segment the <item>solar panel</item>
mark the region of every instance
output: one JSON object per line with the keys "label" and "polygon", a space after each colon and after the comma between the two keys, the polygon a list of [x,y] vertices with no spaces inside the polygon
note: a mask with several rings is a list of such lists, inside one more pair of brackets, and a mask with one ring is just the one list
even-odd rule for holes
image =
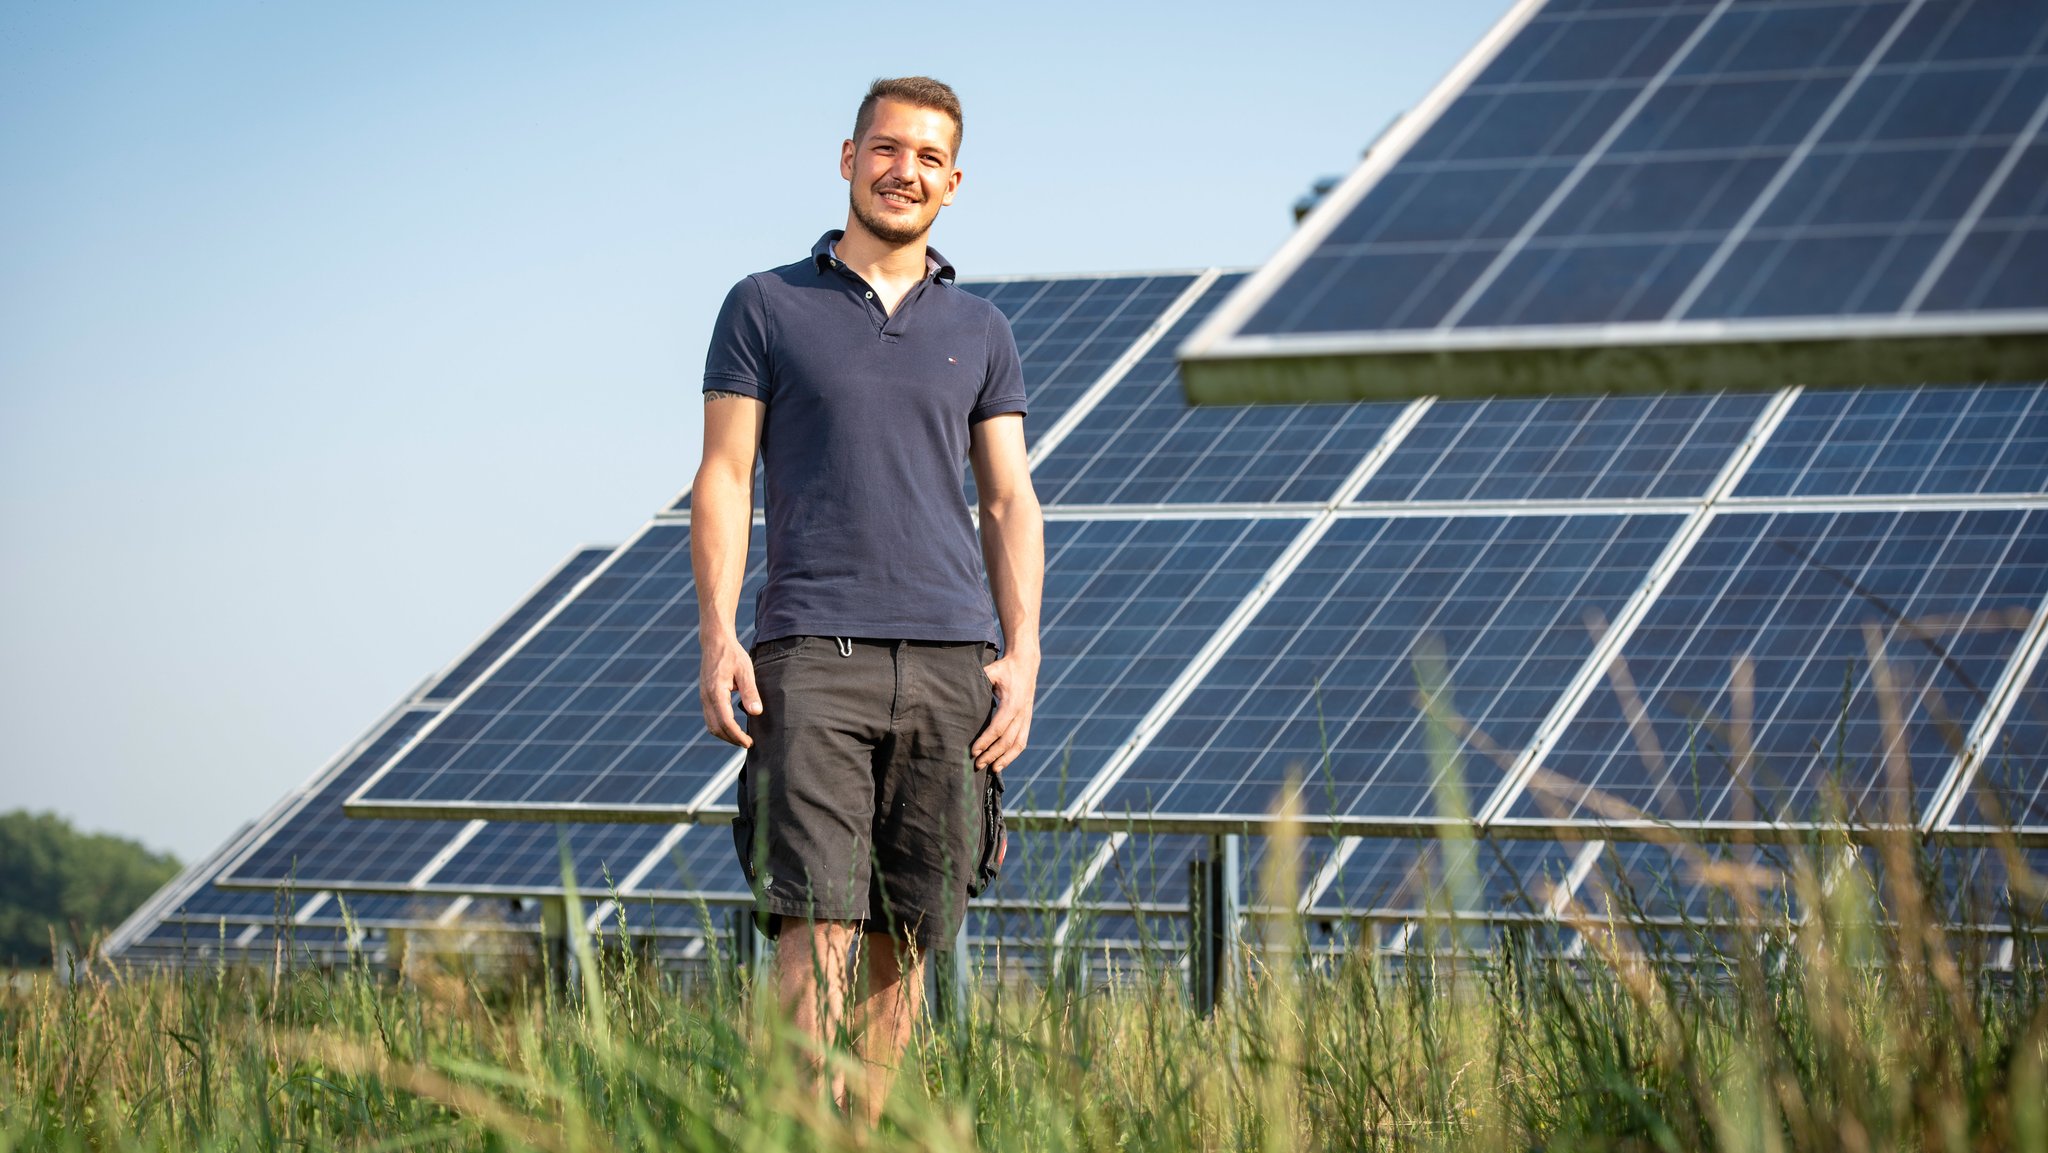
{"label": "solar panel", "polygon": [[1084,393],[1197,282],[1195,273],[1121,276],[1040,278],[961,282],[963,287],[994,302],[1009,319],[1022,362],[1030,407],[1026,439],[1033,441],[1057,423]]}
{"label": "solar panel", "polygon": [[[341,802],[441,713],[437,701],[466,687],[566,597],[573,587],[615,551],[609,547],[578,550],[426,691],[396,711],[329,769],[213,877],[219,885],[264,887],[288,886],[302,891],[413,888],[425,874],[444,873],[449,849],[472,843],[461,820],[418,822],[359,820],[345,817]],[[555,854],[547,852],[541,858],[552,867]],[[551,874],[550,889],[559,885],[559,877]]]}
{"label": "solar panel", "polygon": [[303,890],[368,883],[403,884],[423,869],[462,828],[462,821],[414,822],[360,821],[344,817],[340,803],[440,712],[437,708],[402,708],[344,759],[339,769],[311,788],[293,813],[264,832],[251,846],[219,872],[218,881],[268,887],[286,885]]}
{"label": "solar panel", "polygon": [[1333,498],[1341,485],[1401,412],[1399,405],[1189,407],[1184,400],[1173,350],[1244,277],[1240,273],[1219,276],[1172,326],[1095,404],[1086,418],[1033,468],[1033,481],[1041,500],[1049,504],[1111,504],[1323,502]]}
{"label": "solar panel", "polygon": [[1741,497],[1888,496],[2048,492],[2048,393],[2037,384],[2000,386],[1802,391],[1736,490]]}
{"label": "solar panel", "polygon": [[1456,841],[1375,838],[1349,841],[1346,855],[1312,905],[1311,915],[1372,914],[1413,918],[1434,915],[1504,916],[1531,920],[1550,917],[1557,908],[1559,891],[1570,887],[1573,867],[1586,846],[1534,840]]}
{"label": "solar panel", "polygon": [[[565,604],[514,648],[495,671],[464,694],[346,802],[353,816],[450,816],[593,820],[674,818],[717,796],[730,780],[737,751],[707,733],[696,691],[699,677],[698,620],[687,524],[657,523],[648,525]],[[754,533],[737,617],[742,637],[751,631],[754,600],[764,575],[761,534]]]}
{"label": "solar panel", "polygon": [[528,630],[546,612],[560,602],[572,587],[605,560],[613,550],[608,547],[582,549],[571,555],[559,569],[538,586],[510,613],[421,696],[424,701],[448,700],[458,695]]}
{"label": "solar panel", "polygon": [[[1594,917],[1632,920],[1682,928],[1731,921],[1744,914],[1745,904],[1764,916],[1797,917],[1804,915],[1795,880],[1797,869],[1791,855],[1804,849],[1770,845],[1687,845],[1680,847],[1651,843],[1600,845],[1596,864],[1575,894],[1579,907]],[[1807,858],[1813,884],[1833,883],[1827,862]]]}
{"label": "solar panel", "polygon": [[467,893],[525,894],[560,889],[564,878],[562,843],[567,842],[570,872],[580,892],[600,896],[613,891],[659,844],[667,831],[662,826],[642,824],[589,824],[561,825],[521,822],[492,822],[459,850],[433,877],[433,885]]}
{"label": "solar panel", "polygon": [[1304,529],[1302,519],[1050,520],[1046,525],[1048,557],[1041,640],[1044,661],[1033,714],[1034,742],[1005,772],[1005,805],[1019,811],[1055,811],[1066,807],[1131,732],[1139,720]]}
{"label": "solar panel", "polygon": [[[734,750],[705,735],[697,699],[696,612],[686,528],[660,524],[623,552],[621,559],[490,677],[465,701],[359,793],[352,811],[479,816],[574,814],[578,819],[686,819],[692,802],[729,811]],[[1128,733],[1130,727],[1301,531],[1300,519],[1052,521],[1048,528],[1048,615],[1040,630],[1048,661],[1034,710],[1034,726],[1045,735],[1006,771],[1006,803],[1020,810],[1059,808]],[[749,611],[761,564],[757,550],[743,602]]]}
{"label": "solar panel", "polygon": [[[1635,688],[1594,694],[1546,759],[1553,783],[1522,795],[1510,812],[1517,816],[1623,820],[1633,811],[1663,822],[1885,820],[1889,801],[1909,800],[1917,817],[1961,749],[1961,738],[2018,646],[2021,625],[2048,596],[2048,509],[1731,513],[1716,517],[1624,647],[1622,665]],[[1885,693],[1873,680],[1873,637],[1896,689],[1897,725],[1884,719]],[[1847,812],[1827,812],[1833,794]]]}
{"label": "solar panel", "polygon": [[[1935,914],[1952,924],[1981,926],[1992,931],[2013,930],[2037,936],[2048,930],[2048,852],[1999,846],[1980,848],[1945,848],[1929,854],[1922,867],[1933,875],[1922,879],[1937,896]],[[1882,857],[1865,850],[1865,858],[1869,859],[1883,894]]]}
{"label": "solar panel", "polygon": [[1187,343],[1189,389],[1199,400],[1310,400],[1431,393],[1632,390],[2037,377],[2048,360],[2048,281],[2035,274],[2048,250],[2042,126],[2048,119],[2048,15],[2037,5],[2002,3],[1692,3],[1614,8],[1558,1],[1521,4],[1365,161],[1261,273]]}
{"label": "solar panel", "polygon": [[1767,400],[1754,394],[1711,393],[1639,397],[1500,399],[1435,402],[1355,497],[1358,502],[1665,499],[1702,497],[1754,426]]}
{"label": "solar panel", "polygon": [[288,918],[296,909],[303,896],[292,897],[266,892],[221,890],[208,885],[201,885],[180,896],[161,914],[170,919],[212,921],[224,918],[239,923],[254,921],[265,922],[281,916]]}
{"label": "solar panel", "polygon": [[699,900],[715,903],[751,902],[751,889],[741,869],[730,828],[722,825],[669,827],[666,837],[644,864],[645,871],[626,890],[634,894],[675,901],[693,902]]}
{"label": "solar panel", "polygon": [[[2038,826],[2041,676],[2010,659],[2039,649],[2048,570],[2042,385],[1639,397],[1460,400],[1304,409],[1188,410],[1176,397],[1161,316],[1193,325],[1230,282],[1204,276],[1001,282],[986,289],[1015,310],[1054,316],[1031,347],[1073,387],[1059,436],[1036,455],[1048,502],[1045,655],[1032,748],[1008,772],[1014,832],[1009,872],[975,908],[969,937],[1005,963],[1045,964],[1050,935],[1112,955],[1183,941],[1188,863],[1223,833],[1263,818],[1292,769],[1311,825],[1328,832],[1432,834],[1450,810],[1494,815],[1486,831],[1538,838],[1475,845],[1476,894],[1454,899],[1443,886],[1443,848],[1427,841],[1309,838],[1301,891],[1319,918],[1385,925],[1383,947],[1411,948],[1416,918],[1460,900],[1503,923],[1548,920],[1530,901],[1596,886],[1587,842],[1540,837],[1622,835],[1584,795],[1554,811],[1560,777],[1645,808],[1664,797],[1641,768],[1639,732],[1604,688],[1593,654],[1619,646],[1671,764],[1712,757],[1720,687],[1735,652],[1758,658],[1751,740],[1768,785],[1758,818],[1809,816],[1826,776],[1797,760],[1836,730],[1868,762],[1874,697],[1844,713],[1841,675],[1868,622],[1890,623],[1889,665],[1908,691],[1912,775],[1919,804],[1954,798],[1954,829],[1982,836],[1986,787]],[[576,556],[409,707],[401,708],[228,854],[225,883],[294,883],[305,927],[335,926],[345,897],[368,928],[407,927],[412,909],[531,924],[501,898],[558,891],[560,836],[601,923],[614,891],[657,934],[703,934],[691,904],[749,901],[726,828],[664,824],[729,816],[736,752],[702,734],[687,523],[659,516],[627,547]],[[218,891],[205,877],[130,942],[144,956],[150,933],[230,920],[242,953],[256,957],[279,914],[276,894]],[[1418,656],[1440,650],[1464,800],[1449,807],[1418,703]],[[1612,851],[1639,878],[1678,876],[1665,851],[1618,844]],[[1741,811],[1727,788],[1700,790],[1681,822],[1722,821]],[[1996,755],[1965,781],[1953,753],[1978,732]],[[1246,838],[1242,886],[1255,900],[1266,841]],[[762,562],[757,541],[739,623],[748,629]],[[342,819],[339,802],[361,812],[440,820]],[[1834,667],[1823,692],[1801,676]]]}
{"label": "solar panel", "polygon": [[[1133,831],[1120,835],[1114,851],[1101,862],[1090,882],[1077,895],[1077,902],[1106,910],[1147,909],[1174,912],[1188,905],[1191,863],[1213,856],[1213,839],[1207,836]],[[1276,841],[1264,835],[1244,836],[1239,857],[1238,884],[1241,904],[1246,908],[1287,909],[1299,905],[1301,888],[1326,864],[1338,843],[1327,838],[1307,837],[1296,841],[1296,859],[1292,864],[1297,888],[1276,901],[1266,887],[1267,871]]]}
{"label": "solar panel", "polygon": [[1373,820],[1414,824],[1438,814],[1446,781],[1430,750],[1428,728],[1418,707],[1418,661],[1430,646],[1440,644],[1468,795],[1484,796],[1503,777],[1508,759],[1529,739],[1593,644],[1584,614],[1619,612],[1675,533],[1679,516],[1341,517],[1102,798],[1097,808],[1111,814],[1243,819],[1268,812],[1291,775],[1310,820]]}
{"label": "solar panel", "polygon": [[1960,784],[1960,803],[1950,825],[1987,830],[2009,830],[2017,827],[2048,828],[2048,660],[2043,660],[2037,641],[2030,671],[2020,679],[2019,689],[2002,724],[1973,766],[1972,774]]}

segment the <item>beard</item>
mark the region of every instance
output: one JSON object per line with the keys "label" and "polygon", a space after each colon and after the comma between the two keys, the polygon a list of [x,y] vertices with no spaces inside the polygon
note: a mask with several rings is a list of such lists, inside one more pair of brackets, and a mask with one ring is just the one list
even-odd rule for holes
{"label": "beard", "polygon": [[854,217],[864,228],[878,239],[891,244],[906,244],[916,241],[927,233],[933,222],[936,214],[919,222],[902,223],[882,217],[872,211],[850,189],[849,194],[850,209]]}

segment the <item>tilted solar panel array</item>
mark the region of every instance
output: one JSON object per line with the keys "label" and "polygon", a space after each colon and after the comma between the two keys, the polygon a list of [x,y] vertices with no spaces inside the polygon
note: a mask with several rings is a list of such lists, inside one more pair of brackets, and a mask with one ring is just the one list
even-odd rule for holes
{"label": "tilted solar panel array", "polygon": [[[311,780],[161,891],[111,937],[108,954],[131,961],[185,962],[217,958],[267,961],[281,948],[312,959],[337,960],[354,948],[379,952],[393,930],[462,938],[461,949],[502,949],[507,935],[530,935],[538,927],[539,907],[519,900],[561,892],[560,851],[554,826],[496,826],[484,821],[377,821],[346,818],[340,803],[374,769],[563,601],[615,549],[578,549],[457,661],[395,707]],[[582,825],[566,831],[578,884],[596,898],[668,895],[655,887],[619,883],[662,875],[673,884],[674,869],[717,864],[731,856],[681,853],[675,834],[659,846],[661,829]],[[684,950],[705,934],[705,925],[654,926],[652,932],[677,938]],[[743,893],[743,885],[709,871],[686,889],[692,898],[721,884]],[[600,906],[592,915],[593,928],[606,923],[613,911]]]}
{"label": "tilted solar panel array", "polygon": [[[1817,341],[1801,379],[1856,384],[2040,372],[2048,320],[2048,17],[2037,4],[2000,0],[1858,0],[1789,4],[1756,0],[1525,0],[1369,157],[1247,291],[1191,343],[1198,391],[1230,378],[1236,390],[1401,392],[1403,374],[1459,392],[1588,388],[1654,391],[1676,382],[1773,388],[1772,364]],[[1546,347],[1629,353],[1552,359],[1526,354]],[[1437,361],[1356,359],[1428,351]],[[1890,353],[1859,350],[1857,341],[1896,346]],[[1505,368],[1515,381],[1487,381]]]}
{"label": "tilted solar panel array", "polygon": [[[1105,908],[1166,909],[1185,899],[1185,865],[1211,834],[1262,821],[1295,781],[1294,803],[1320,846],[1301,873],[1301,909],[1399,923],[1449,893],[1441,850],[1383,836],[1425,833],[1472,818],[1496,840],[1475,854],[1473,897],[1502,919],[1542,917],[1634,848],[1601,846],[1676,819],[1706,840],[1799,830],[1843,816],[1881,821],[1889,793],[1871,766],[1896,745],[1912,767],[1911,814],[1933,829],[1942,810],[2027,770],[2003,726],[2034,698],[2014,658],[2038,651],[2048,593],[2045,390],[2038,384],[1835,392],[1437,401],[1282,408],[1187,408],[1164,350],[1232,289],[1236,274],[1202,274],[1179,300],[1150,306],[1151,325],[1131,348],[1090,354],[1108,367],[1032,450],[1048,498],[1045,663],[1031,749],[1010,771],[1009,794],[1024,856],[1049,860],[1040,890],[984,902],[976,930],[995,937],[1053,916],[1097,943],[1145,934]],[[735,753],[702,737],[694,696],[694,592],[688,576],[686,514],[661,514],[573,602],[352,797],[354,813],[714,822],[730,817]],[[730,865],[722,830],[683,833],[707,870]],[[1738,657],[1749,671],[1740,765],[1730,742]],[[1889,734],[1872,677],[1896,681],[1904,730]],[[1974,730],[2001,758],[1979,774],[1957,755]],[[1034,338],[1068,363],[1076,343],[1052,325]],[[1437,721],[1418,705],[1423,675],[1441,678]],[[1256,894],[1264,847],[1255,837],[1246,856],[1245,891]],[[1067,294],[994,282],[990,292],[1041,301]],[[1148,284],[1162,278],[1087,278],[1085,286]],[[731,881],[706,888],[717,899],[744,899]],[[2010,803],[2025,813],[2035,773]],[[1050,370],[1027,353],[1027,378]],[[1167,878],[1133,894],[1136,876]]]}
{"label": "tilted solar panel array", "polygon": [[[1428,340],[1631,341],[1629,325],[1723,331],[1820,315],[1882,336],[2036,310],[2042,205],[2031,202],[2048,94],[2048,18],[1980,0],[1778,4],[1529,2],[1269,270],[968,281],[1012,318],[1032,399],[1030,459],[1049,522],[1042,675],[1031,749],[1008,772],[1016,834],[1008,876],[977,905],[972,933],[988,941],[1053,938],[1112,950],[1182,934],[1191,859],[1286,808],[1311,836],[1284,869],[1260,836],[1246,841],[1241,882],[1254,905],[1372,927],[1383,948],[1410,948],[1423,914],[1448,908],[1506,925],[1631,902],[1672,927],[1713,907],[1703,864],[1779,851],[1733,843],[1909,823],[1980,890],[2048,844],[2048,386],[1929,377],[1921,386],[1823,391],[1784,369],[1766,391],[1188,408],[1173,357],[1183,341],[1242,324],[1245,339],[1339,349]],[[625,898],[593,916],[693,925],[672,903],[746,901],[727,836],[739,755],[702,732],[686,500],[680,500],[468,658],[433,695],[412,701],[226,867],[226,883],[308,882],[392,899],[478,900],[557,886],[563,838],[580,886]],[[1529,383],[1509,358],[1475,390],[1511,392]],[[762,574],[757,540],[740,609],[744,636]],[[1656,844],[1675,827],[1698,847]]]}

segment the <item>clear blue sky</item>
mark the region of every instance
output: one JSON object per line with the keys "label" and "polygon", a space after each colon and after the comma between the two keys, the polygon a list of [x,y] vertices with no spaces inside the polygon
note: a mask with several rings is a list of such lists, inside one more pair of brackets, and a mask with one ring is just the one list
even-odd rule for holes
{"label": "clear blue sky", "polygon": [[727,286],[743,273],[795,259],[845,215],[836,149],[869,78],[922,71],[954,83],[966,103],[965,185],[932,236],[964,274],[1177,268],[1262,262],[1290,230],[1289,204],[1317,175],[1343,173],[1391,117],[1420,98],[1508,7],[1508,0],[1273,5],[956,4],[880,19],[876,8],[782,5],[12,4],[0,11],[0,808],[44,808],[193,858],[254,817],[473,639],[576,544],[619,541],[688,483],[699,452],[698,372],[708,325]]}

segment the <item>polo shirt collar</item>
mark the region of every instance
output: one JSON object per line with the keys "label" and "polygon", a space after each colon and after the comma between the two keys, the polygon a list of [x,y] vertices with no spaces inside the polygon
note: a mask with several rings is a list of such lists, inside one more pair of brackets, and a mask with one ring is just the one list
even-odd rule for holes
{"label": "polo shirt collar", "polygon": [[[836,266],[837,259],[833,252],[836,242],[844,236],[844,230],[835,229],[825,232],[811,250],[814,264],[818,271],[822,272]],[[956,278],[956,270],[935,248],[928,246],[926,253],[926,277],[951,284]]]}

